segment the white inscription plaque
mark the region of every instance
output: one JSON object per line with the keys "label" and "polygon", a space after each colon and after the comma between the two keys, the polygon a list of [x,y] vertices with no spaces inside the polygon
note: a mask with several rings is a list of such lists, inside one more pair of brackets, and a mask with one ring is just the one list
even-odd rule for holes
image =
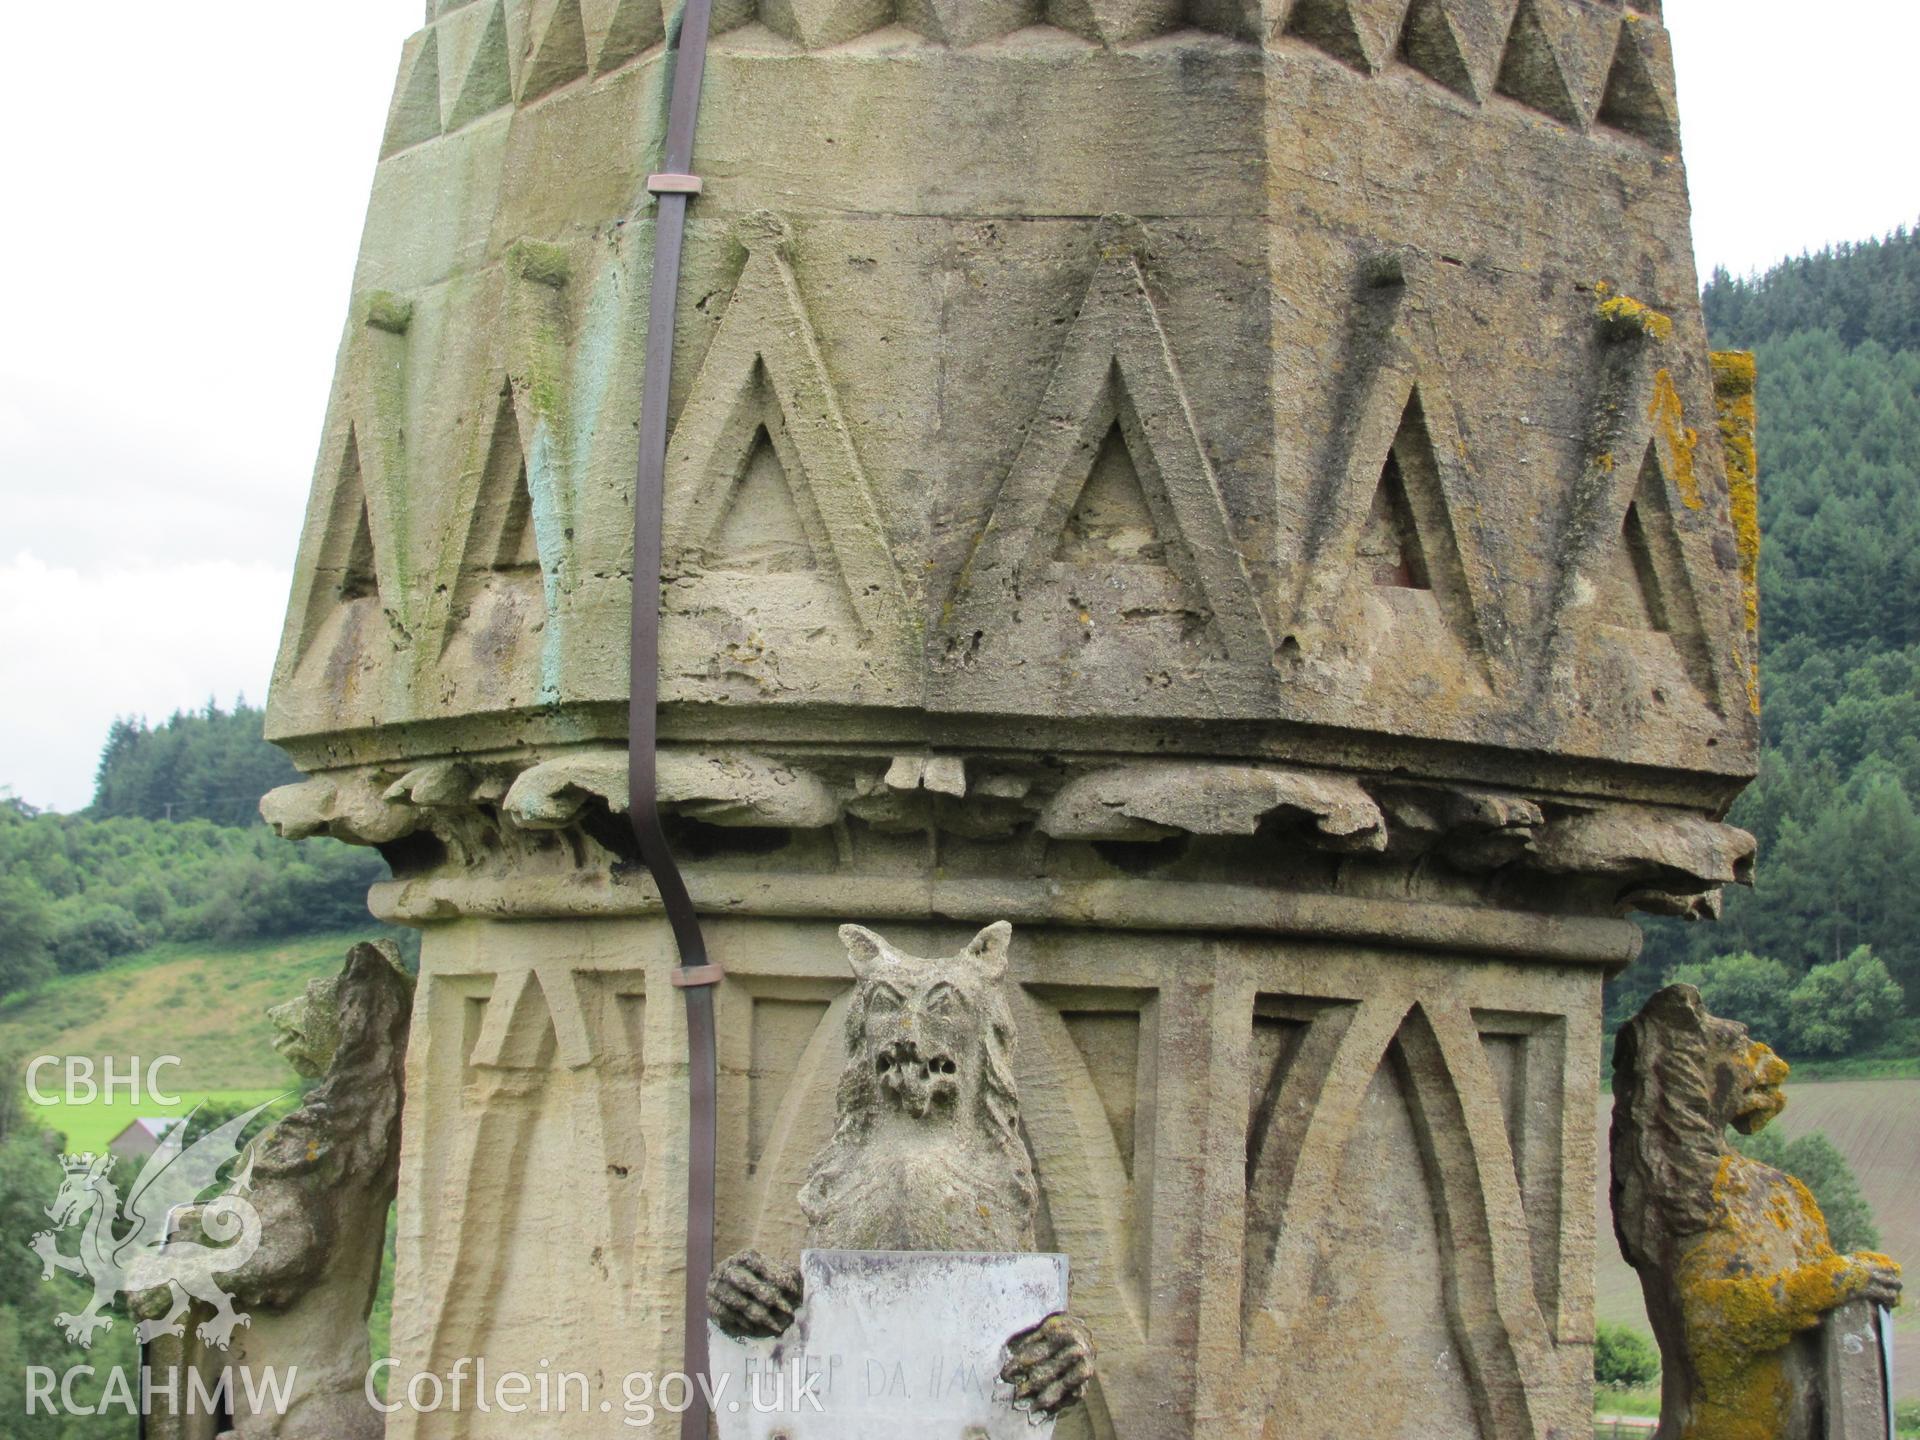
{"label": "white inscription plaque", "polygon": [[[710,1327],[717,1424],[722,1440],[1044,1440],[1054,1427],[1012,1407],[1011,1388],[999,1380],[1007,1340],[1066,1307],[1069,1267],[1066,1255],[807,1250],[800,1257],[805,1300],[793,1326],[778,1339],[738,1341]],[[809,1391],[820,1402],[817,1411],[802,1391],[808,1377],[817,1377]]]}

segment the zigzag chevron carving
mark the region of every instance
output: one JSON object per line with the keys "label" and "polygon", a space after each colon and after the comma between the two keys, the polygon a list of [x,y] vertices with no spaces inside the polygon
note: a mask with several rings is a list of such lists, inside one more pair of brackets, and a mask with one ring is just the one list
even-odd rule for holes
{"label": "zigzag chevron carving", "polygon": [[1401,30],[1397,50],[1399,60],[1467,99],[1478,102],[1483,96],[1483,80],[1476,72],[1477,38],[1489,32],[1495,23],[1487,0],[1413,0]]}
{"label": "zigzag chevron carving", "polygon": [[1596,123],[1667,150],[1677,145],[1672,64],[1666,36],[1655,16],[1572,0],[1294,0],[1280,33],[1319,49],[1363,74],[1377,74],[1397,61],[1476,104],[1495,92],[1577,129]]}
{"label": "zigzag chevron carving", "polygon": [[[1403,64],[1476,104],[1495,92],[1578,129],[1596,125],[1670,151],[1678,140],[1670,50],[1657,15],[1570,0],[1294,0],[1276,34],[1326,52],[1366,76]],[[382,147],[383,157],[455,130],[508,105],[532,103],[578,79],[616,69],[662,45],[673,0],[519,0],[473,0],[452,8],[408,43]],[[1039,44],[1049,29],[1104,47],[1123,46],[1190,29],[1257,44],[1265,28],[1260,0],[718,0],[712,19],[717,44],[742,27],[757,26],[805,50],[828,49],[889,28],[918,34],[930,43],[959,48],[1023,34]],[[512,36],[523,31],[524,58],[514,56]]]}
{"label": "zigzag chevron carving", "polygon": [[1102,46],[1124,45],[1184,29],[1206,30],[1248,40],[1258,37],[1260,23],[1258,0],[756,0],[732,0],[715,19],[716,32],[757,22],[809,50],[836,45],[890,26],[900,26],[942,45],[964,47],[1037,27],[1050,27]]}
{"label": "zigzag chevron carving", "polygon": [[401,75],[381,147],[382,158],[441,134],[441,85],[438,54],[438,30],[431,27],[409,41],[402,58]]}
{"label": "zigzag chevron carving", "polygon": [[1580,124],[1581,114],[1562,64],[1560,49],[1548,27],[1563,31],[1555,11],[1532,0],[1521,0],[1512,23],[1495,85],[1500,93],[1572,126]]}
{"label": "zigzag chevron carving", "polygon": [[1301,38],[1366,74],[1377,73],[1386,62],[1405,12],[1406,0],[1296,0],[1286,22],[1285,33]]}
{"label": "zigzag chevron carving", "polygon": [[588,71],[588,48],[580,0],[553,0],[547,4],[536,5],[530,18],[536,40],[530,59],[523,72],[519,100],[528,103],[586,75]]}
{"label": "zigzag chevron carving", "polygon": [[[446,115],[445,129],[450,132],[513,102],[511,63],[505,0],[493,0],[493,4],[481,4],[458,11],[440,24],[444,48],[464,56],[464,62],[450,72],[443,62],[443,100]],[[449,95],[446,86],[450,82],[454,87]]]}
{"label": "zigzag chevron carving", "polygon": [[1668,152],[1677,148],[1679,143],[1678,123],[1672,97],[1674,92],[1670,46],[1665,31],[1630,16],[1621,27],[1595,123],[1624,132]]}
{"label": "zigzag chevron carving", "polygon": [[594,51],[594,69],[596,74],[616,68],[662,43],[665,36],[665,19],[656,0],[614,0],[609,7],[606,0],[600,0],[607,14],[604,32],[599,32]]}

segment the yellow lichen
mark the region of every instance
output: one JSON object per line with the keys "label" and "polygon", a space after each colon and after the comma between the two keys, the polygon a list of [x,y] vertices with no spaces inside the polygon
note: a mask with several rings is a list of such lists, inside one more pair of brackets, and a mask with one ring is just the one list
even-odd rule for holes
{"label": "yellow lichen", "polygon": [[1687,508],[1697,510],[1704,507],[1695,467],[1695,452],[1699,439],[1698,432],[1684,424],[1684,408],[1670,371],[1663,368],[1655,375],[1654,394],[1648,410],[1648,416],[1665,445],[1673,471],[1670,479]]}
{"label": "yellow lichen", "polygon": [[1686,1252],[1676,1277],[1686,1324],[1691,1362],[1699,1383],[1683,1435],[1686,1440],[1767,1440],[1784,1432],[1795,1401],[1786,1366],[1788,1346],[1795,1335],[1818,1324],[1827,1312],[1860,1294],[1883,1256],[1842,1256],[1831,1248],[1824,1219],[1804,1184],[1733,1152],[1721,1156],[1713,1184],[1715,1223]]}
{"label": "yellow lichen", "polygon": [[1613,294],[1610,286],[1603,281],[1593,287],[1597,298],[1596,311],[1604,326],[1622,337],[1644,335],[1660,345],[1672,339],[1674,326],[1671,317],[1626,294]]}
{"label": "yellow lichen", "polygon": [[[1744,621],[1748,636],[1757,638],[1759,626],[1759,591],[1758,576],[1761,541],[1758,510],[1756,367],[1752,353],[1732,351],[1712,354],[1718,425],[1726,460],[1731,516],[1735,534],[1744,601]],[[1756,714],[1759,707],[1757,644],[1746,663],[1750,701]]]}

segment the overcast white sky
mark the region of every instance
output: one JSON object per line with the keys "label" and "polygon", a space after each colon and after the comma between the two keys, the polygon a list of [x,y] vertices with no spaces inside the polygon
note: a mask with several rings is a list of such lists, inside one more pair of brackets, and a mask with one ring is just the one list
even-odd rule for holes
{"label": "overcast white sky", "polygon": [[[270,672],[367,194],[402,39],[420,22],[420,0],[333,0],[325,7],[260,4],[258,0],[97,0],[8,8],[8,78],[0,96],[11,219],[0,235],[0,603],[0,785],[39,805],[71,810],[88,803],[99,744],[116,713],[162,717],[215,696],[262,698]],[[1910,65],[1920,49],[1920,7],[1903,0],[1826,0],[1815,22],[1802,0],[1666,0],[1679,70],[1700,264],[1749,272],[1792,252],[1884,232],[1920,217],[1920,129],[1913,117]]]}

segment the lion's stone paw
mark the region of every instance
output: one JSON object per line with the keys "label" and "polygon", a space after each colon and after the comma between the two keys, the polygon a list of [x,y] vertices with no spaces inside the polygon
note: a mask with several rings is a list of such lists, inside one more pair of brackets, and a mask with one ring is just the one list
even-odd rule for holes
{"label": "lion's stone paw", "polygon": [[722,1331],[737,1338],[777,1337],[791,1327],[802,1296],[802,1282],[798,1270],[748,1249],[717,1265],[708,1283],[709,1315]]}
{"label": "lion's stone paw", "polygon": [[999,1378],[1013,1388],[1013,1406],[1040,1416],[1051,1416],[1078,1402],[1094,1377],[1095,1351],[1090,1333],[1082,1322],[1059,1313],[1008,1340],[1008,1357]]}

